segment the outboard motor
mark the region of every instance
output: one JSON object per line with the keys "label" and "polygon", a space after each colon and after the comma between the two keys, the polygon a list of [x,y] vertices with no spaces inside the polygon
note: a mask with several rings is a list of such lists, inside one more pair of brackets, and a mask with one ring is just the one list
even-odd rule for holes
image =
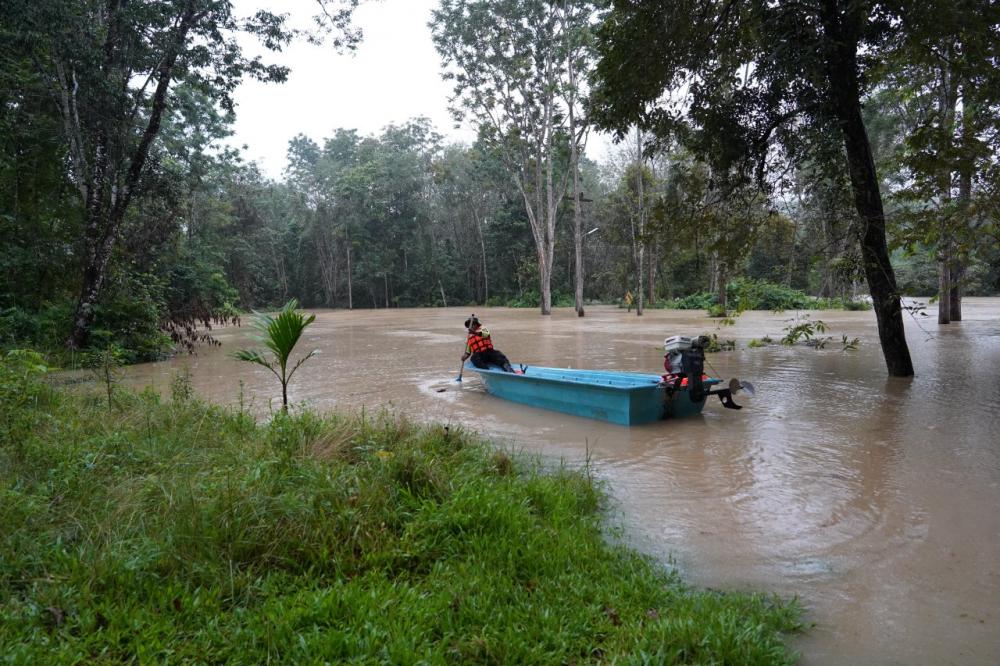
{"label": "outboard motor", "polygon": [[705,390],[702,379],[704,373],[705,353],[705,347],[710,339],[703,335],[696,338],[684,336],[673,336],[664,340],[664,347],[666,354],[665,368],[669,374],[679,378],[686,377],[690,399],[694,402],[701,402],[705,396]]}
{"label": "outboard motor", "polygon": [[685,379],[690,401],[697,403],[702,402],[708,394],[718,396],[724,407],[731,409],[742,409],[733,400],[733,395],[741,390],[753,396],[756,388],[749,382],[742,382],[735,378],[730,381],[728,388],[719,388],[707,390],[704,383],[705,348],[711,340],[705,335],[694,338],[683,336],[672,336],[664,340],[664,348],[666,352],[664,367],[667,373],[663,378],[669,391],[677,391],[683,387]]}

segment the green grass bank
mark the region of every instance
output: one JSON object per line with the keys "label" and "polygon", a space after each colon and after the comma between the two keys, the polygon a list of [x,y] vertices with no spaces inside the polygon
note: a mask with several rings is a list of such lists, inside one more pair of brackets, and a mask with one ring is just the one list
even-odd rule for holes
{"label": "green grass bank", "polygon": [[586,470],[544,469],[533,459],[509,455],[455,428],[421,427],[388,415],[280,415],[264,425],[246,414],[205,404],[177,390],[172,401],[148,393],[117,392],[111,409],[104,394],[80,395],[46,385],[37,357],[14,354],[0,363],[0,662],[13,664],[153,662],[582,663],[780,664],[793,662],[782,635],[798,628],[798,608],[769,596],[701,591],[685,586],[675,573],[625,547],[605,526],[603,494]]}

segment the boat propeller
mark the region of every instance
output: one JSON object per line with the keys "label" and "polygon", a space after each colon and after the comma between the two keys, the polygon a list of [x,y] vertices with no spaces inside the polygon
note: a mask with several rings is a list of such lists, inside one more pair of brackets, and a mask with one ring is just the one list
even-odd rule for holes
{"label": "boat propeller", "polygon": [[733,395],[742,390],[752,397],[756,392],[754,385],[749,382],[744,382],[736,378],[732,378],[728,384],[728,388],[718,389],[708,391],[709,395],[717,395],[724,407],[730,409],[742,409],[742,407],[734,402]]}
{"label": "boat propeller", "polygon": [[729,382],[729,389],[732,394],[734,394],[741,390],[746,392],[751,397],[757,393],[755,387],[750,381],[742,381],[736,378],[732,378]]}

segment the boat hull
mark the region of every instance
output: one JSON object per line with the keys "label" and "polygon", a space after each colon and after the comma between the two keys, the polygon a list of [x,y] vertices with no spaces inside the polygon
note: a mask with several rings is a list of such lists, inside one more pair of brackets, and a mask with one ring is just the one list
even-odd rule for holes
{"label": "boat hull", "polygon": [[[479,373],[488,392],[498,397],[523,404],[584,417],[603,420],[622,425],[639,425],[664,419],[696,415],[704,408],[705,400],[693,402],[686,388],[676,391],[667,391],[659,375],[607,371],[579,370],[529,366],[524,374],[507,373],[495,368],[481,369],[468,364],[466,369]],[[704,381],[709,385],[719,383],[714,378]]]}

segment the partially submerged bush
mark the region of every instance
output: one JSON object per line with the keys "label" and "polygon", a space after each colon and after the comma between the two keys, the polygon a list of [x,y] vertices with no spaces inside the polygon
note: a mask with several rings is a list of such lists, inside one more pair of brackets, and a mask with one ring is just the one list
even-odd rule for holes
{"label": "partially submerged bush", "polygon": [[[764,281],[739,278],[727,283],[727,294],[729,305],[737,310],[765,310],[778,311],[802,309],[834,309],[863,310],[871,308],[871,304],[866,300],[823,299],[810,296],[799,290]],[[663,307],[675,309],[705,309],[710,317],[726,317],[725,310],[719,305],[715,294],[703,292],[664,302]]]}

